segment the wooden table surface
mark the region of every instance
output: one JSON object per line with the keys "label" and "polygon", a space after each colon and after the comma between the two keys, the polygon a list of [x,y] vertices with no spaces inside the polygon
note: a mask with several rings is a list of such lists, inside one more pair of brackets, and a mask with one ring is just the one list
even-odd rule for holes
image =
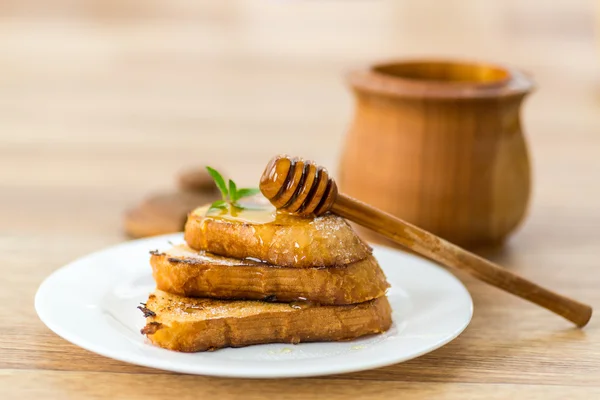
{"label": "wooden table surface", "polygon": [[149,191],[172,187],[174,174],[183,166],[211,164],[222,168],[245,185],[255,183],[266,161],[275,153],[286,152],[314,159],[334,169],[353,104],[340,75],[350,67],[381,58],[422,55],[451,56],[506,62],[533,73],[540,88],[526,103],[523,119],[534,163],[534,194],[528,219],[494,260],[546,286],[600,308],[600,47],[594,34],[594,4],[586,1],[450,1],[204,2],[180,0],[63,2],[9,1],[0,5],[0,397],[8,399],[160,398],[271,399],[322,398],[485,399],[524,398],[549,399],[600,399],[600,321],[595,317],[583,331],[546,311],[461,275],[475,301],[475,315],[469,328],[451,344],[415,360],[376,370],[322,378],[287,380],[235,380],[175,374],[131,365],[98,356],[60,339],[39,321],[32,305],[39,283],[58,267],[89,252],[127,240],[121,231],[121,212]]}

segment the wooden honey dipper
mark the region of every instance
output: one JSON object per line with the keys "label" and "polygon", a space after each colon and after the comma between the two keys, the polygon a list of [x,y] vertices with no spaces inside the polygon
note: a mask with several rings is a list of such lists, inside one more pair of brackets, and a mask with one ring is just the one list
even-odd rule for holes
{"label": "wooden honey dipper", "polygon": [[300,216],[317,216],[329,211],[378,232],[397,243],[442,265],[466,272],[478,279],[543,307],[565,318],[580,327],[585,326],[591,317],[592,307],[563,296],[542,287],[437,236],[367,204],[338,192],[336,183],[329,175],[326,169],[309,161],[282,155],[273,158],[267,166],[260,180],[260,189],[263,194],[277,209]]}

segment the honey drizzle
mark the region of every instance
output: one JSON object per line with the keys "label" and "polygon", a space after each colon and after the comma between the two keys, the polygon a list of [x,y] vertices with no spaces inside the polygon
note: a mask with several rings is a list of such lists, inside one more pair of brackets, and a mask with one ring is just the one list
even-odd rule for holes
{"label": "honey drizzle", "polygon": [[241,207],[237,207],[230,205],[225,208],[211,208],[208,205],[197,209],[192,213],[203,218],[201,229],[204,231],[207,220],[226,220],[256,225],[272,223],[289,223],[289,219],[297,220],[302,218],[278,210],[272,205],[261,195],[257,195],[246,199],[243,199],[238,202]]}

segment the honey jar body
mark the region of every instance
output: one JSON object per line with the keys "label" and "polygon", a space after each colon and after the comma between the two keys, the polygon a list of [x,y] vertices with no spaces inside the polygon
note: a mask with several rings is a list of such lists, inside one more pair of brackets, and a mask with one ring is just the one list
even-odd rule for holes
{"label": "honey jar body", "polygon": [[519,114],[522,101],[533,85],[522,73],[498,67],[450,62],[407,62],[378,65],[349,75],[356,101],[355,115],[347,136],[340,167],[340,188],[346,193],[464,247],[473,248],[501,244],[524,218],[530,193],[530,165]]}

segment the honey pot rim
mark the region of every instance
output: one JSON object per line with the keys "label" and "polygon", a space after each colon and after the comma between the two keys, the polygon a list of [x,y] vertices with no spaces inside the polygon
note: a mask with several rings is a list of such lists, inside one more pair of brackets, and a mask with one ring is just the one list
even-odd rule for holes
{"label": "honey pot rim", "polygon": [[[523,97],[529,93],[535,88],[535,84],[529,75],[515,68],[488,62],[453,59],[437,59],[422,58],[418,59],[398,59],[378,62],[350,71],[347,75],[347,80],[354,89],[359,92],[367,92],[397,97],[408,97],[450,99],[516,97]],[[485,80],[469,79],[438,79],[425,77],[411,76],[420,73],[419,68],[427,68],[432,75],[446,73],[451,74],[453,70],[457,73],[496,74],[498,78]],[[399,68],[402,73],[396,73]]]}

